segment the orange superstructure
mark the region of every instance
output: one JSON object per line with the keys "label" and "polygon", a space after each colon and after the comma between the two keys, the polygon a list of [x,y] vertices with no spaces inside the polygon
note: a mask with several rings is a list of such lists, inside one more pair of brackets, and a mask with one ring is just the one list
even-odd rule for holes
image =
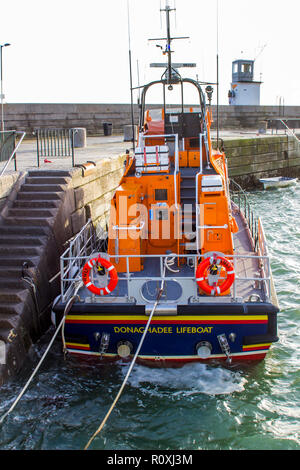
{"label": "orange superstructure", "polygon": [[[177,255],[203,254],[215,251],[231,256],[234,250],[232,234],[238,230],[230,205],[227,183],[228,178],[225,154],[217,150],[213,150],[210,131],[212,121],[210,111],[200,112],[191,108],[187,111],[175,112],[165,106],[163,110],[158,110],[154,118],[150,110],[145,109],[141,120],[143,124],[140,129],[139,141],[134,154],[127,157],[124,175],[113,199],[109,232],[108,253],[116,257],[115,266],[119,272],[127,272],[126,259],[121,255],[136,255],[130,261],[129,271],[138,272],[143,270],[143,255],[163,255],[167,253],[173,253]],[[180,263],[186,262],[181,256]]]}

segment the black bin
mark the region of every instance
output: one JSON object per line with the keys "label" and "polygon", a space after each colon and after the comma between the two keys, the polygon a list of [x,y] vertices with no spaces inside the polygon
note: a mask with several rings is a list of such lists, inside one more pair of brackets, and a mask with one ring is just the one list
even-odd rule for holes
{"label": "black bin", "polygon": [[104,134],[105,136],[109,136],[112,135],[112,123],[108,122],[104,122],[103,124],[103,128]]}

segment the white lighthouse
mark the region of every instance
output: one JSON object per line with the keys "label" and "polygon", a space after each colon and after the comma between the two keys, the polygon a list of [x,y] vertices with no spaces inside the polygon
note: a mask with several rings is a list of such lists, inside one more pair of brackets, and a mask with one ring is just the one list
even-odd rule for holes
{"label": "white lighthouse", "polygon": [[254,81],[254,60],[237,60],[232,63],[232,81],[231,88],[228,94],[229,100],[229,105],[249,105],[260,106],[260,89],[262,82]]}

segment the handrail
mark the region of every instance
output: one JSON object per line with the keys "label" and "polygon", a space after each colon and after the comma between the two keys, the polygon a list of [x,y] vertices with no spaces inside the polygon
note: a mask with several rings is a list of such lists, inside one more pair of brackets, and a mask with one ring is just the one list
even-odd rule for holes
{"label": "handrail", "polygon": [[143,229],[145,225],[145,221],[142,221],[140,225],[140,226],[131,225],[123,226],[116,226],[118,225],[113,226],[113,230],[119,230],[117,231],[124,230],[130,230],[139,231],[143,230]]}
{"label": "handrail", "polygon": [[[233,193],[232,190],[230,196],[234,203],[236,196],[238,198],[237,202],[240,212],[243,213],[248,223],[249,228],[254,244],[254,249],[256,249],[258,241],[258,218],[252,210],[245,191],[243,190],[241,186],[232,179],[230,179],[230,184],[234,185],[238,188],[239,192],[237,193]],[[244,206],[242,211],[242,205]]]}
{"label": "handrail", "polygon": [[[202,160],[203,156],[203,152],[202,143],[203,135],[201,132],[199,135],[199,148],[200,162],[200,166],[199,171],[196,176],[196,227],[200,222],[200,218],[199,199],[199,178],[203,173],[203,162]],[[200,247],[199,238],[199,234],[198,227],[197,226],[196,228],[196,243],[197,251],[199,251]]]}
{"label": "handrail", "polygon": [[26,132],[16,131],[10,131],[13,132],[17,135],[18,134],[22,134],[20,140],[16,146],[13,152],[6,163],[0,174],[1,177],[4,173],[6,169],[14,157],[24,138],[26,134]]}
{"label": "handrail", "polygon": [[300,144],[300,140],[299,139],[295,134],[295,132],[291,130],[285,122],[281,119],[279,121],[286,127],[290,135],[295,138],[298,144]]}
{"label": "handrail", "polygon": [[[177,188],[177,175],[179,167],[179,151],[178,134],[172,134],[152,135],[144,135],[140,134],[140,139],[142,143],[142,147],[144,143],[143,141],[147,139],[162,138],[166,138],[171,137],[175,138],[175,156],[174,161],[175,159],[174,179],[174,183],[175,201],[175,205],[176,209],[178,209]],[[141,145],[140,141],[139,140],[139,145]]]}
{"label": "handrail", "polygon": [[[74,282],[80,278],[82,267],[92,254],[99,250],[94,242],[96,241],[90,231],[92,226],[90,220],[77,236],[72,241],[69,247],[61,257],[61,288],[62,300],[65,301],[72,294]],[[259,219],[256,227],[257,235],[257,252],[241,254],[225,255],[235,264],[236,260],[249,259],[257,260],[260,267],[260,276],[241,277],[236,276],[231,297],[232,301],[239,299],[237,285],[240,282],[255,281],[260,283],[260,288],[266,300],[271,299],[271,285],[272,281],[271,277],[270,258],[267,250],[265,237],[261,221]],[[144,258],[142,259],[159,259],[162,266],[162,260],[171,255],[122,255],[116,252],[114,255],[107,255],[117,263],[121,259],[126,259],[126,272],[120,274],[120,280],[127,282],[127,293],[126,298],[130,299],[136,288],[141,288],[141,282],[156,281],[162,280],[162,275],[157,277],[138,274],[137,276],[130,272],[130,259]],[[172,273],[170,277],[165,277],[168,281],[172,280],[176,281],[189,282],[191,291],[194,297],[198,297],[197,290],[197,286],[195,282],[196,274],[196,269],[199,259],[204,259],[206,254],[190,254],[188,257],[193,259],[194,272],[192,276],[178,275]],[[186,258],[187,254],[171,254],[174,259]]]}
{"label": "handrail", "polygon": [[[140,258],[140,255],[109,255],[110,259],[115,259],[117,258],[126,259],[126,273],[123,273],[119,280],[127,282],[128,288],[128,295],[131,290],[130,285],[136,281],[140,285],[141,282],[154,282],[163,280],[179,282],[180,281],[192,281],[194,286],[194,296],[197,297],[197,285],[195,281],[196,277],[196,271],[193,276],[177,276],[173,274],[170,276],[163,276],[161,272],[159,276],[148,275],[142,276],[134,276],[129,270],[129,259],[135,259]],[[270,287],[271,279],[270,270],[263,269],[260,277],[253,276],[247,277],[242,277],[236,276],[231,297],[234,301],[238,298],[236,286],[237,282],[245,282],[253,281],[260,282],[265,286],[264,293],[266,298],[270,299]],[[73,283],[81,278],[81,274],[65,278],[66,271],[62,271],[61,281],[62,289],[61,293],[63,301],[67,300],[70,288],[70,283]],[[256,259],[267,263],[267,267],[269,267],[269,256],[260,254],[253,255],[245,254],[246,255],[225,255],[233,261],[240,259]],[[143,258],[160,259],[168,257],[170,255],[143,255]],[[71,262],[75,257],[61,256],[61,268],[63,269],[64,262]],[[79,256],[75,259],[80,262],[81,265],[85,264],[89,258],[88,254],[87,256]],[[199,258],[204,259],[205,255],[190,255],[189,257],[195,259],[194,270],[196,270],[197,262]],[[179,259],[182,258],[186,258],[186,254],[178,255],[172,254],[172,257]],[[64,285],[66,283],[66,291]]]}

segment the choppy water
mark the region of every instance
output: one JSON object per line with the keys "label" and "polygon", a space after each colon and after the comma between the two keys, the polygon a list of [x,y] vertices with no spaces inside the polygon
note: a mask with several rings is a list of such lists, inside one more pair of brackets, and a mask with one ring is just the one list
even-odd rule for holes
{"label": "choppy water", "polygon": [[[93,442],[91,449],[124,450],[195,450],[260,449],[295,450],[300,448],[300,339],[299,334],[300,312],[300,184],[295,188],[264,192],[252,192],[249,197],[257,213],[262,216],[272,258],[272,267],[281,309],[279,320],[280,342],[274,345],[263,363],[244,370],[231,370],[201,365],[189,365],[181,369],[152,370],[142,366],[135,367],[121,398],[100,435]],[[59,339],[53,347],[39,373],[17,407],[0,428],[0,449],[56,449],[77,450],[82,449],[101,422],[112,403],[126,374],[127,366],[102,366],[97,369],[68,360],[64,361],[61,352],[61,347]],[[46,347],[52,335],[52,330],[32,350],[26,367],[14,382],[1,389],[0,416],[6,411],[20,391]]]}

